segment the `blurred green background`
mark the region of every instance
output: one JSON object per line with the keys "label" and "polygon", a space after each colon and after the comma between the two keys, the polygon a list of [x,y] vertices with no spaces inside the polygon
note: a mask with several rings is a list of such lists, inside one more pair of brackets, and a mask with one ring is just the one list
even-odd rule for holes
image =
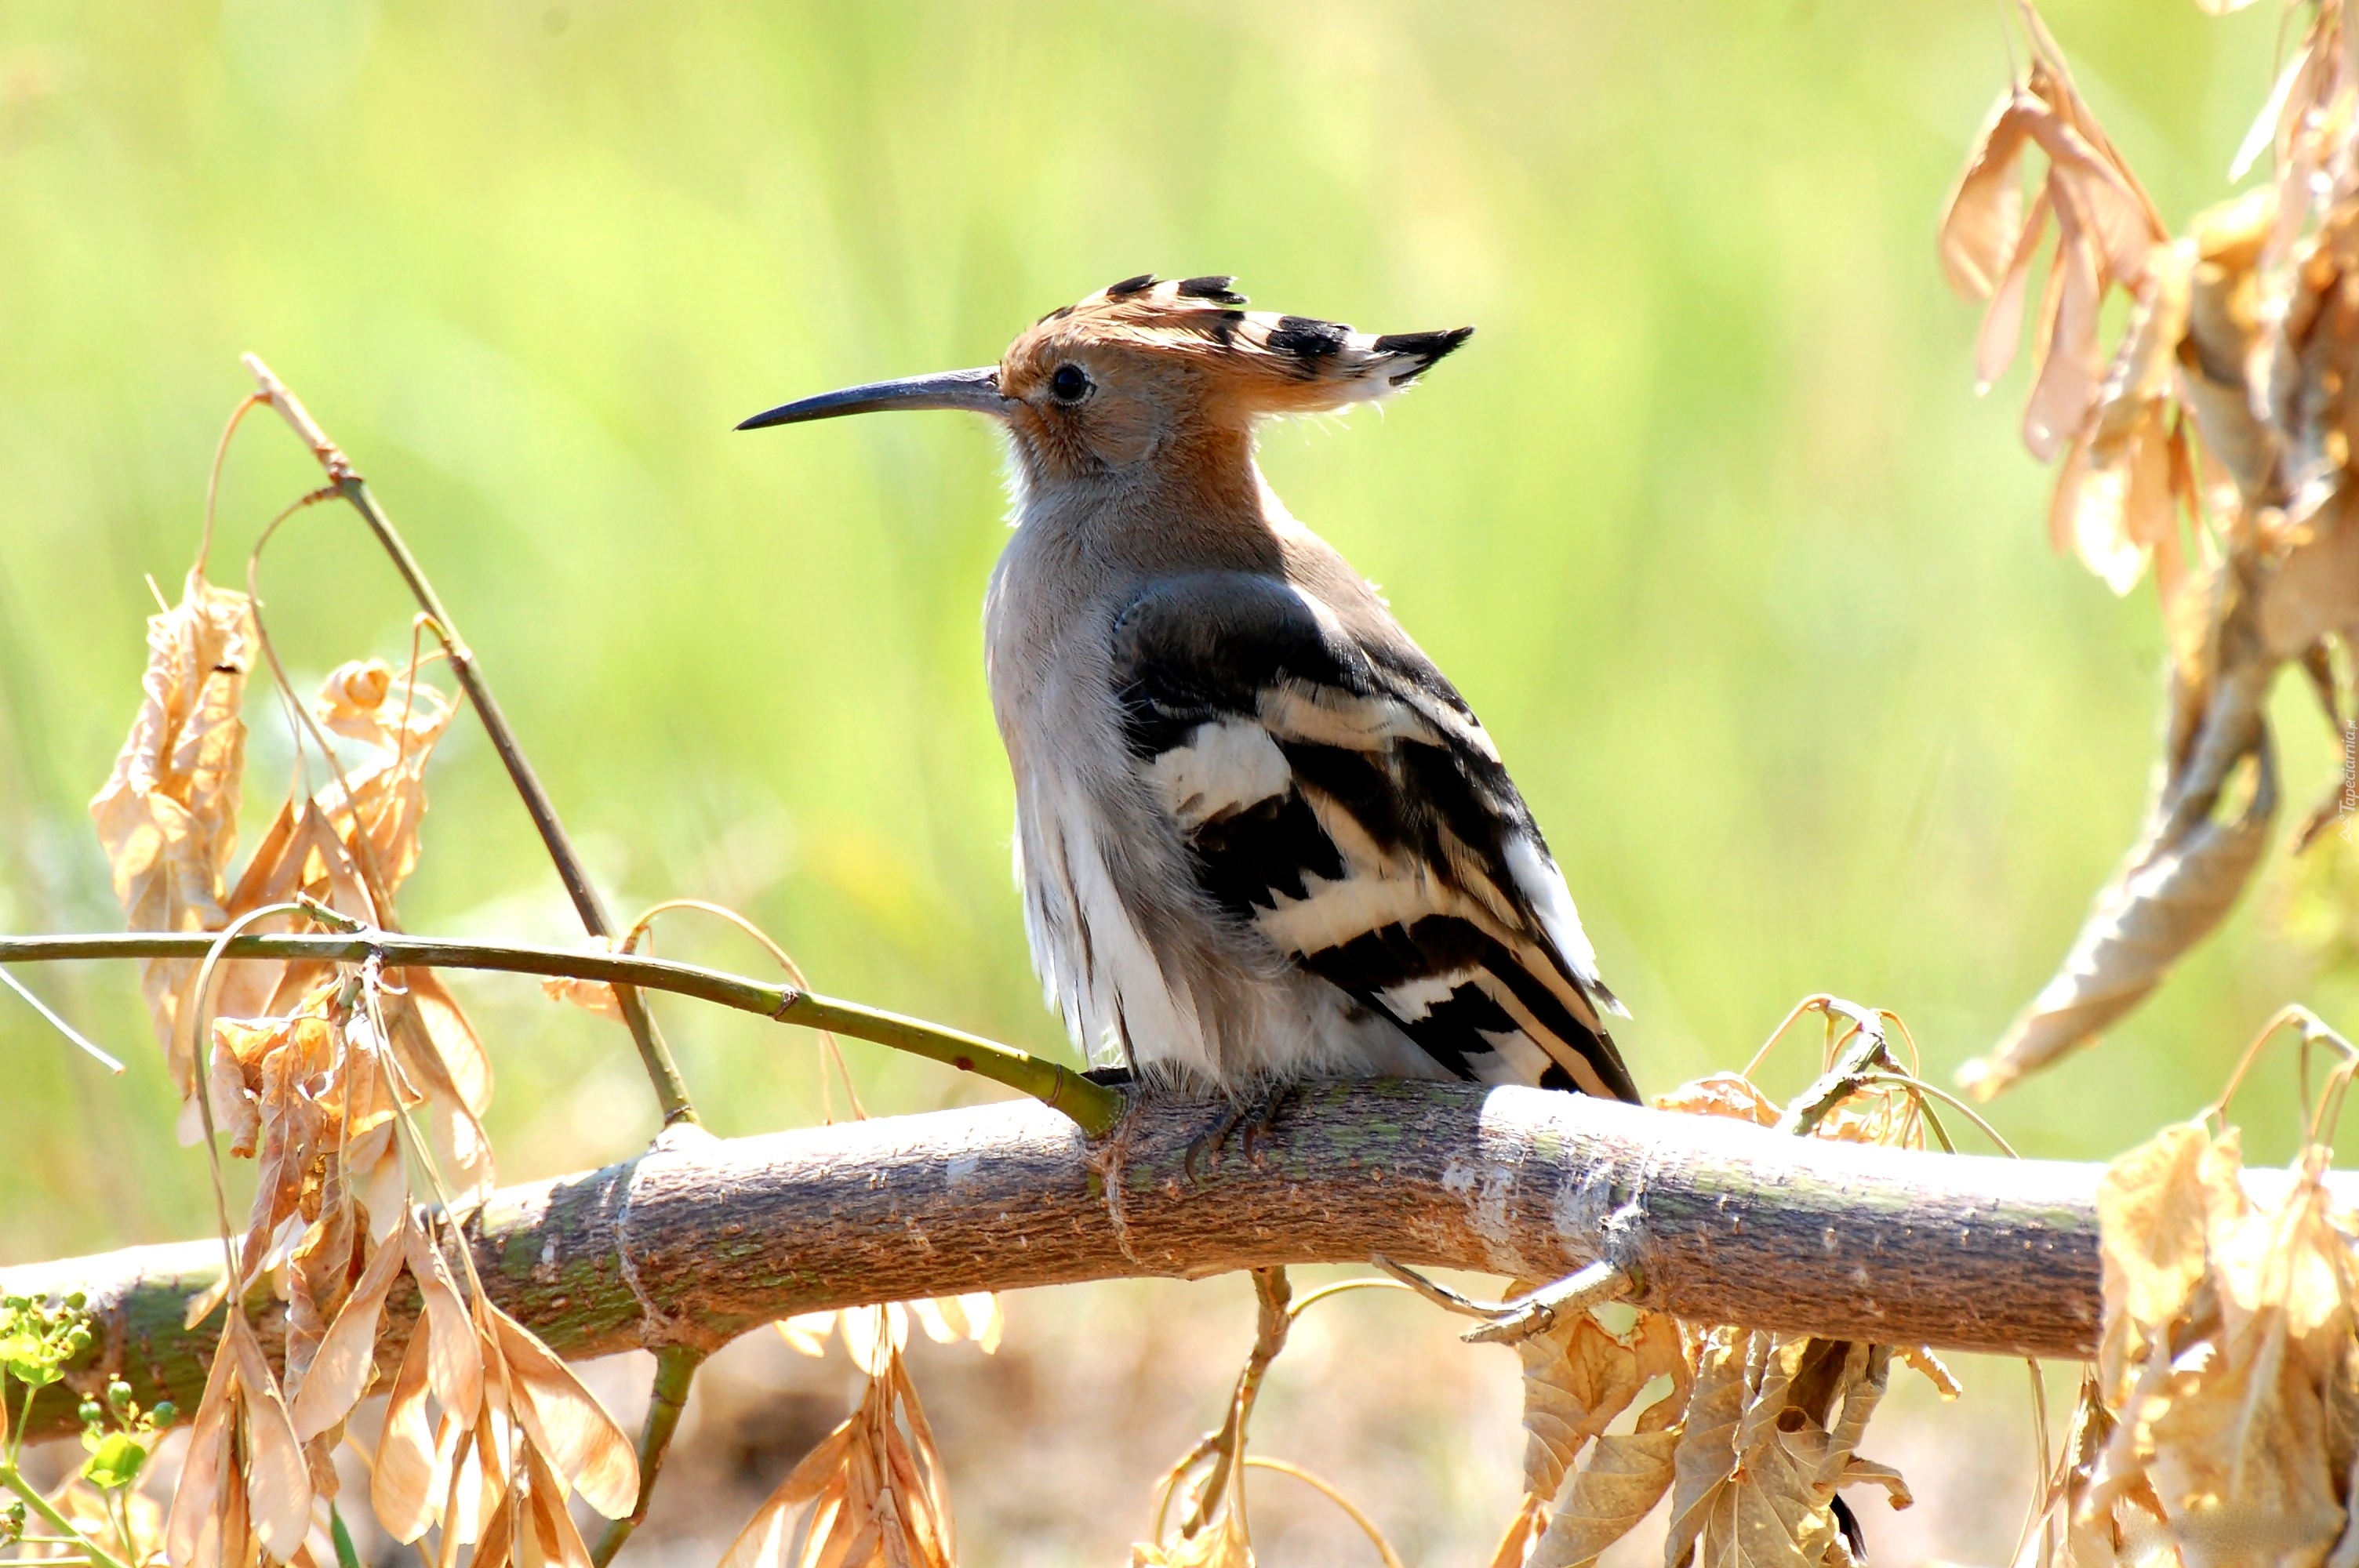
{"label": "blurred green background", "polygon": [[[0,42],[0,930],[110,930],[120,923],[84,810],[136,710],[149,575],[173,592],[194,549],[212,443],[259,351],[359,460],[438,579],[620,913],[679,893],[734,903],[780,935],[822,989],[1062,1051],[1029,973],[1007,861],[1010,789],[982,685],[978,603],[1004,525],[995,437],[947,415],[735,436],[745,414],[844,382],[985,362],[1038,313],[1132,272],[1235,272],[1260,305],[1395,331],[1479,323],[1475,343],[1386,412],[1270,429],[1264,460],[1294,511],[1344,548],[1480,708],[1546,827],[1633,1022],[1623,1039],[1649,1090],[1744,1059],[1797,996],[1821,988],[1901,1011],[1940,1075],[1987,1045],[2047,974],[2135,831],[2155,731],[2162,637],[2149,589],[2120,600],[2044,543],[2047,478],[2017,442],[2024,370],[1977,403],[1969,367],[1977,312],[1945,291],[1931,245],[1937,207],[2010,61],[1995,4],[628,5],[279,0],[112,7],[6,0]],[[1115,1561],[1161,1465],[1209,1421],[1251,1321],[1241,1281],[1028,1293],[1000,1357],[920,1365],[981,1561]],[[201,1233],[210,1207],[126,966],[29,972],[44,995],[132,1063],[111,1080],[0,994],[0,1263]],[[1430,1312],[1389,1301],[1343,1308],[1272,1385],[1270,1439],[1371,1499],[1412,1560],[1478,1557],[1513,1501],[1513,1362],[1462,1350]],[[2208,1098],[2258,1022],[2295,997],[2347,1022],[2359,990],[2288,935],[2281,864],[2212,944],[2105,1045],[2016,1090],[1993,1113],[2027,1153],[2103,1157]],[[2190,5],[2057,0],[2049,16],[2109,128],[2175,225],[2209,202],[2272,74],[2274,7],[2212,21]],[[624,1034],[511,979],[462,979],[501,1074],[492,1123],[510,1178],[579,1169],[639,1147],[654,1120]],[[463,719],[438,759],[424,861],[402,898],[414,930],[570,941],[571,917],[487,746]],[[844,1404],[840,1362],[763,1372],[707,1376],[646,1547],[702,1562]],[[1919,1474],[1916,1541],[1954,1558],[2004,1554],[2029,1465],[2015,1382],[1983,1366],[1965,1410],[1880,1419],[1878,1452]],[[261,574],[273,630],[305,689],[343,658],[406,651],[411,607],[351,516],[321,508],[282,531]],[[820,1111],[810,1038],[669,1002],[663,1016],[712,1124],[726,1133],[810,1122]],[[254,421],[229,459],[214,576],[234,584],[261,521],[318,481],[283,428]],[[2335,780],[2328,733],[2291,686],[2278,695],[2290,800],[2302,807]],[[976,1085],[850,1045],[873,1108],[951,1104]],[[1277,1560],[1329,1561],[1364,1549],[1281,1496],[1256,1514]],[[292,752],[257,683],[246,840],[274,808]],[[2241,1101],[2258,1157],[2287,1151],[2290,1070]],[[759,970],[743,937],[681,924],[663,951]],[[628,1405],[645,1374],[603,1375]]]}
{"label": "blurred green background", "polygon": [[[1386,413],[1270,429],[1264,460],[1291,508],[1350,555],[1483,712],[1549,835],[1633,1022],[1625,1045],[1648,1089],[1743,1060],[1796,997],[1820,988],[1901,1011],[1941,1075],[1988,1044],[2049,970],[2137,823],[2158,708],[2160,628],[2149,589],[2120,600],[2044,543],[2045,475],[2017,443],[2023,369],[1978,404],[1969,366],[1977,312],[1945,292],[1932,252],[1937,206],[2008,64],[2003,12],[1989,4],[495,5],[295,0],[107,7],[14,1],[0,20],[0,929],[108,929],[120,924],[84,812],[136,708],[149,573],[172,592],[193,553],[212,442],[260,351],[367,470],[456,612],[619,912],[675,893],[731,903],[778,934],[821,989],[1054,1051],[1066,1048],[1030,978],[1007,863],[1010,789],[981,681],[979,595],[1004,532],[995,438],[977,422],[931,416],[741,437],[730,425],[775,401],[855,380],[985,362],[1039,312],[1131,272],[1235,272],[1258,304],[1395,331],[1479,322],[1474,345]],[[126,968],[27,977],[134,1066],[111,1081],[0,996],[0,1261],[198,1233],[208,1208]],[[2028,1153],[2103,1156],[2207,1098],[2260,1020],[2288,998],[2346,1009],[2354,994],[2284,935],[2280,868],[2229,929],[2106,1045],[2011,1095],[1995,1116]],[[2276,16],[2082,0],[2050,8],[2091,98],[2174,224],[2210,200],[2269,79]],[[529,1177],[616,1157],[653,1129],[625,1035],[511,980],[462,981],[495,1055],[504,1173]],[[424,862],[402,903],[415,930],[567,940],[568,911],[489,751],[462,719],[438,762]],[[261,572],[273,630],[306,690],[341,659],[407,649],[410,606],[349,514],[321,508],[284,530]],[[734,1133],[816,1117],[809,1038],[675,1003],[664,1017],[713,1125]],[[214,576],[234,583],[261,520],[317,480],[282,427],[256,419],[229,458]],[[872,1107],[929,1108],[974,1087],[853,1045]],[[2279,706],[2297,806],[2332,782],[2330,737],[2290,686]],[[257,682],[247,840],[274,805],[291,752]],[[679,925],[663,951],[759,969],[742,937]],[[2290,1093],[2274,1077],[2249,1114],[2281,1130]]]}

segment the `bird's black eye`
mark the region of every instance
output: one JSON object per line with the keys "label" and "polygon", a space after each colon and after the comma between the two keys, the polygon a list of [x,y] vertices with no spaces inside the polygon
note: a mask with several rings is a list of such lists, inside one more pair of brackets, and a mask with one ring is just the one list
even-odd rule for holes
{"label": "bird's black eye", "polygon": [[1059,366],[1049,378],[1049,387],[1053,396],[1061,403],[1070,404],[1079,403],[1091,390],[1093,384],[1087,373],[1078,364],[1068,362]]}

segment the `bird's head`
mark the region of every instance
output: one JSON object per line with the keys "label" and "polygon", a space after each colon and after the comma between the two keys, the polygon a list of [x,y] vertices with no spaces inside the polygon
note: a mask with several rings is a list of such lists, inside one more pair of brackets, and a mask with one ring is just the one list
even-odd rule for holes
{"label": "bird's head", "polygon": [[1241,438],[1263,416],[1332,411],[1397,392],[1473,334],[1473,328],[1377,336],[1323,320],[1246,310],[1231,277],[1207,276],[1159,282],[1150,275],[1125,280],[1048,315],[1017,337],[996,365],[864,384],[790,403],[744,421],[742,430],[886,409],[959,408],[990,415],[1006,425],[1026,473],[1033,481],[1072,481],[1173,457],[1205,438]]}

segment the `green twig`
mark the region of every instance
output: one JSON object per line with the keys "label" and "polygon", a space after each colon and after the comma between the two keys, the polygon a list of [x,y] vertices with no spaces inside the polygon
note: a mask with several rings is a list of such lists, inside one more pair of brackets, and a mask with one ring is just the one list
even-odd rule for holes
{"label": "green twig", "polygon": [[1109,1130],[1126,1108],[1123,1095],[1060,1065],[941,1025],[712,968],[636,955],[447,940],[389,931],[329,935],[238,935],[223,943],[214,934],[121,934],[0,937],[0,963],[115,958],[204,957],[218,946],[223,959],[267,958],[355,963],[375,956],[388,966],[474,969],[581,979],[676,993],[789,1023],[863,1038],[989,1078],[1041,1101],[1095,1135]]}
{"label": "green twig", "polygon": [[[470,700],[535,825],[586,930],[593,936],[612,936],[613,924],[546,791],[456,625],[424,571],[349,458],[325,434],[302,404],[255,354],[243,360],[270,403],[313,453],[340,496],[351,505],[374,534],[441,639],[456,678]],[[635,986],[618,985],[615,992],[667,1125],[698,1120],[679,1071]]]}
{"label": "green twig", "polygon": [[104,1550],[78,1529],[43,1496],[39,1488],[24,1476],[12,1461],[0,1466],[0,1485],[14,1492],[35,1512],[54,1529],[71,1536],[99,1568],[130,1568],[121,1559]]}
{"label": "green twig", "polygon": [[645,1521],[659,1470],[684,1410],[693,1379],[709,1352],[692,1346],[672,1345],[658,1352],[650,1401],[638,1448],[639,1488],[635,1506],[625,1518],[611,1521],[591,1553],[594,1568],[605,1568],[636,1530]]}

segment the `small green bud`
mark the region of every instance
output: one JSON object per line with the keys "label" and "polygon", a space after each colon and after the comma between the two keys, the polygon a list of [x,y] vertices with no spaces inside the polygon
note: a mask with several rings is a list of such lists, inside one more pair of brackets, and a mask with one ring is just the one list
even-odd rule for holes
{"label": "small green bud", "polygon": [[147,1456],[147,1449],[131,1435],[118,1432],[107,1435],[92,1446],[91,1455],[82,1467],[83,1476],[101,1487],[114,1488],[127,1486],[136,1479]]}
{"label": "small green bud", "polygon": [[92,1425],[101,1422],[104,1415],[104,1409],[95,1400],[85,1400],[80,1404],[78,1412],[79,1418],[85,1425]]}
{"label": "small green bud", "polygon": [[151,1409],[149,1413],[155,1426],[159,1429],[168,1425],[177,1419],[178,1411],[176,1404],[168,1399],[158,1401]]}
{"label": "small green bud", "polygon": [[133,1390],[128,1383],[119,1379],[110,1380],[104,1393],[108,1403],[118,1409],[127,1406],[131,1400]]}
{"label": "small green bud", "polygon": [[68,1309],[77,1312],[81,1311],[87,1303],[87,1298],[84,1292],[77,1291],[66,1296],[62,1303]]}

